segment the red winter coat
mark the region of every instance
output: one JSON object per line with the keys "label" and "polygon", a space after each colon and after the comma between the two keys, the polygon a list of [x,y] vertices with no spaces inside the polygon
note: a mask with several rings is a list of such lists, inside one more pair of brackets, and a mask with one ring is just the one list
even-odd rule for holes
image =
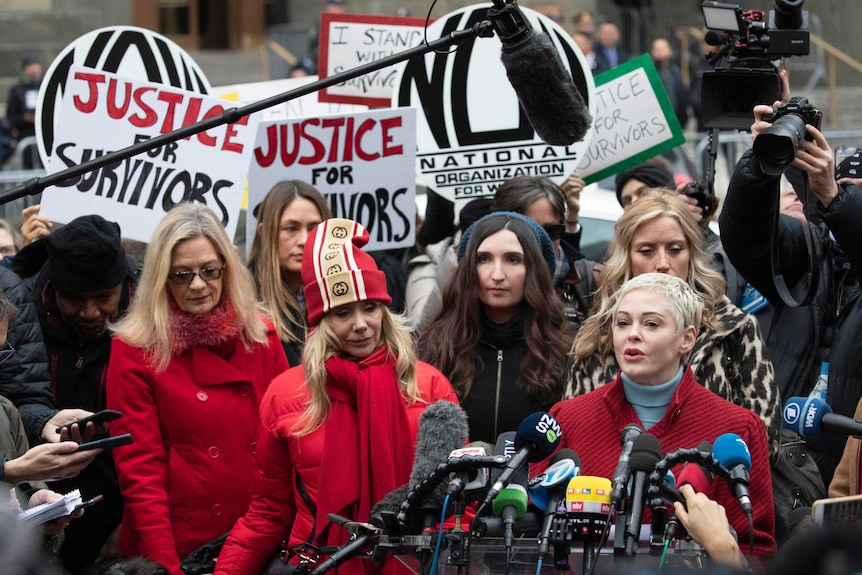
{"label": "red winter coat", "polygon": [[[320,483],[319,472],[325,445],[326,427],[336,423],[327,421],[312,433],[299,438],[291,437],[290,433],[310,398],[302,365],[289,370],[274,380],[263,400],[261,411],[262,428],[258,443],[254,497],[245,516],[238,521],[219,557],[216,569],[217,574],[259,574],[289,532],[289,544],[302,543],[308,540],[314,519],[294,487],[294,468],[298,473],[312,502],[317,502]],[[420,415],[428,405],[442,399],[458,404],[457,396],[445,376],[435,368],[423,362],[417,362],[417,379],[420,395],[426,403],[405,404],[412,434],[404,440],[415,442]],[[408,482],[408,477],[397,478],[396,485],[402,485]],[[381,354],[374,354],[359,364],[378,358]]]}
{"label": "red winter coat", "polygon": [[[753,508],[755,557],[761,560],[771,558],[776,551],[774,510],[766,431],[762,420],[751,411],[728,402],[700,385],[693,376],[690,367],[686,366],[683,377],[663,418],[646,432],[659,438],[663,455],[681,448],[693,448],[705,440],[711,443],[723,433],[736,433],[746,442],[751,454],[750,493]],[[559,422],[562,428],[561,447],[572,448],[582,460],[581,475],[612,478],[620,453],[620,432],[629,422],[642,425],[633,407],[626,400],[622,382],[618,374],[616,380],[591,392],[556,404],[550,412]],[[716,477],[711,497],[725,507],[728,520],[737,533],[740,549],[748,556],[749,525],[736,498],[730,492],[725,482]],[[646,509],[643,524],[650,525],[650,513]],[[681,468],[673,468],[677,475]]]}
{"label": "red winter coat", "polygon": [[144,349],[130,346],[118,337],[114,337],[107,377],[107,407],[123,412],[124,416],[111,424],[112,435],[131,433],[135,443],[115,449],[114,454],[121,490],[126,499],[120,539],[121,551],[128,556],[144,555],[163,564],[175,575],[181,575],[179,561],[200,545],[227,532],[247,508],[251,495],[260,401],[270,382],[289,367],[275,329],[270,325],[267,347],[257,343],[249,354],[238,340],[230,340],[216,349],[194,347],[173,357],[165,371],[157,373],[149,366]]}

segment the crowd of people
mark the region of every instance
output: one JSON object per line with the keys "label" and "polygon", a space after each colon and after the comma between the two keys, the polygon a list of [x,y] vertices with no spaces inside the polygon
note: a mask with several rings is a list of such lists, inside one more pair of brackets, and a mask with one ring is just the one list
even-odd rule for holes
{"label": "crowd of people", "polygon": [[[257,224],[247,260],[241,257],[216,215],[202,203],[181,203],[166,213],[140,258],[124,239],[119,225],[93,213],[56,227],[33,206],[23,211],[21,230],[0,223],[0,479],[13,486],[7,508],[15,510],[52,502],[74,490],[98,503],[41,525],[39,537],[46,560],[70,575],[189,574],[217,555],[210,567],[217,575],[289,572],[322,564],[351,534],[343,519],[367,523],[375,505],[415,478],[416,439],[430,406],[441,400],[461,406],[465,419],[464,440],[493,444],[535,412],[550,412],[562,428],[560,446],[578,453],[581,475],[613,478],[620,454],[620,432],[633,424],[659,442],[662,454],[735,434],[748,457],[745,479],[715,482],[699,493],[686,483],[667,507],[713,564],[727,569],[789,572],[805,536],[819,542],[826,531],[800,519],[817,498],[859,495],[862,441],[834,433],[808,439],[781,429],[783,401],[800,396],[825,400],[839,416],[862,417],[861,251],[856,216],[862,213],[862,179],[837,177],[832,148],[820,130],[810,125],[785,177],[766,172],[751,149],[740,157],[724,199],[719,236],[709,227],[716,205],[703,206],[675,181],[673,165],[657,157],[615,176],[616,196],[623,209],[602,261],[588,261],[580,251],[579,201],[584,182],[576,172],[560,185],[545,177],[521,176],[502,182],[494,195],[456,208],[432,193],[411,257],[366,251],[369,233],[360,223],[332,215],[323,190],[299,180],[279,181],[253,209]],[[627,61],[617,26],[582,12],[574,17],[575,38],[596,74]],[[680,123],[686,123],[691,105],[667,39],[656,38],[651,51]],[[862,563],[858,546],[837,537],[824,560],[857,567]],[[352,575],[406,569],[392,559],[382,566],[351,556],[337,568]],[[128,433],[134,440],[126,446],[78,451],[80,443]],[[753,139],[771,126],[763,118],[773,107],[754,108]],[[76,423],[105,409],[122,413],[110,423]],[[530,467],[533,475],[546,469],[550,457]],[[745,483],[746,508],[735,485]]]}

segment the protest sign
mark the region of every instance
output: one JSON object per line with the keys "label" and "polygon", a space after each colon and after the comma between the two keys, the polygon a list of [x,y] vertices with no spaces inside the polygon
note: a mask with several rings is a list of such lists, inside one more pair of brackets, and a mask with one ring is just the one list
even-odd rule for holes
{"label": "protest sign", "polygon": [[302,180],[314,186],[326,197],[333,216],[356,220],[368,229],[370,236],[368,250],[409,247],[415,243],[415,148],[416,112],[410,108],[396,108],[350,114],[266,122],[260,124],[249,171],[249,195],[247,215],[247,245],[251,246],[256,223],[253,210],[264,198],[273,185],[283,180]]}
{"label": "protest sign", "polygon": [[[425,185],[456,203],[456,209],[473,198],[493,195],[500,183],[517,175],[545,176],[560,184],[575,170],[592,135],[592,127],[581,141],[568,146],[547,145],[539,139],[521,107],[501,60],[501,42],[496,35],[491,38],[474,38],[461,44],[455,50],[430,53],[410,60],[403,66],[392,101],[392,106],[412,106],[418,110],[417,128],[418,170]],[[590,67],[569,33],[550,19],[533,10],[521,7],[522,12],[537,34],[546,34],[590,111],[594,109],[594,84]],[[428,38],[433,40],[457,30],[467,29],[486,18],[488,6],[467,6],[440,17],[428,30]]]}
{"label": "protest sign", "polygon": [[[324,13],[321,18],[321,37],[318,61],[319,75],[325,78],[367,63],[373,62],[421,44],[424,40],[425,19],[375,15],[342,14]],[[394,89],[398,68],[391,66],[358,77],[320,91],[319,97],[322,102],[330,102],[362,104],[374,107],[389,107]]]}
{"label": "protest sign", "polygon": [[111,26],[90,31],[73,41],[57,55],[48,68],[40,86],[36,116],[37,141],[42,164],[47,166],[53,147],[56,126],[60,116],[67,77],[71,66],[78,65],[119,75],[131,79],[159,83],[203,94],[209,94],[210,85],[204,72],[184,49],[168,38],[148,29],[130,26]]}
{"label": "protest sign", "polygon": [[[225,124],[87,173],[44,190],[41,203],[41,215],[64,224],[81,215],[98,214],[119,224],[124,237],[146,242],[165,213],[181,201],[195,201],[208,205],[225,226],[230,238],[235,233],[242,195],[258,121],[256,116],[245,116],[236,123]],[[69,71],[53,149],[47,168],[48,173],[55,173],[88,160],[223,113],[224,101],[160,84],[134,80],[85,67],[73,66]]]}
{"label": "protest sign", "polygon": [[649,54],[644,54],[596,77],[596,110],[593,117],[593,137],[578,167],[578,172],[588,184],[620,172],[643,161],[673,148],[685,142],[684,134]]}
{"label": "protest sign", "polygon": [[[233,102],[238,106],[243,106],[300,88],[318,80],[316,75],[276,80],[219,86],[211,88],[211,95]],[[265,109],[259,112],[260,121],[280,120],[289,118],[308,117],[358,112],[368,110],[367,106],[341,103],[321,102],[318,97],[321,92],[314,92]]]}

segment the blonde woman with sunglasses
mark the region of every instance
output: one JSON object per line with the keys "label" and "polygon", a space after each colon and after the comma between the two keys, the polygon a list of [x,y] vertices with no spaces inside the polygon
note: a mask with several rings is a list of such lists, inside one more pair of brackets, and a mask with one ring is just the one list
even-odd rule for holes
{"label": "blonde woman with sunglasses", "polygon": [[181,575],[180,561],[197,547],[227,532],[250,502],[260,401],[271,380],[289,366],[274,326],[260,311],[251,277],[214,212],[200,203],[175,206],[160,222],[149,245],[136,296],[125,318],[116,327],[107,379],[107,405],[125,414],[111,425],[112,434],[132,433],[135,443],[115,449],[114,455],[125,506],[119,546],[125,556],[144,556],[164,564],[173,575]]}

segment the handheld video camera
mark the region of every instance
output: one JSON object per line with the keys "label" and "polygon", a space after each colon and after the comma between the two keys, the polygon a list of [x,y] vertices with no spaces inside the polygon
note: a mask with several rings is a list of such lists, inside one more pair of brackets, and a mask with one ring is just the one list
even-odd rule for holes
{"label": "handheld video camera", "polygon": [[808,12],[801,10],[804,0],[773,0],[774,9],[767,14],[758,10],[743,11],[740,5],[704,0],[701,6],[707,30],[705,41],[718,49],[706,56],[713,70],[704,74],[702,84],[702,120],[705,127],[734,130],[747,130],[753,122],[752,110],[757,103],[769,105],[780,99],[781,84],[774,61],[783,57],[807,55],[810,49]]}

